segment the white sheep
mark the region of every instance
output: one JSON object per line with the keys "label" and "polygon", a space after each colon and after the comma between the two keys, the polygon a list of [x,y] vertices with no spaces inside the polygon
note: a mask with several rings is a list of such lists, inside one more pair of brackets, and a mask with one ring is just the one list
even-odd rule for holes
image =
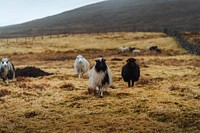
{"label": "white sheep", "polygon": [[87,72],[89,70],[90,66],[89,62],[81,55],[78,55],[76,58],[74,65],[75,74],[78,74],[79,79],[81,76],[83,76],[83,74]]}
{"label": "white sheep", "polygon": [[140,55],[141,51],[137,49],[135,49],[131,52],[135,55]]}
{"label": "white sheep", "polygon": [[97,91],[98,95],[102,98],[103,98],[103,92],[106,91],[107,91],[108,87],[112,85],[112,76],[111,71],[108,66],[107,66],[105,62],[106,60],[102,58],[99,58],[95,60],[96,62],[95,66],[92,69],[89,74],[89,80],[90,88]]}
{"label": "white sheep", "polygon": [[4,82],[8,83],[9,81],[9,79],[14,79],[15,77],[15,70],[14,65],[10,62],[8,58],[2,58],[2,60],[0,64],[0,76],[3,80]]}
{"label": "white sheep", "polygon": [[122,46],[124,47],[119,47],[119,52],[122,53],[129,52],[130,51],[130,47],[128,46]]}

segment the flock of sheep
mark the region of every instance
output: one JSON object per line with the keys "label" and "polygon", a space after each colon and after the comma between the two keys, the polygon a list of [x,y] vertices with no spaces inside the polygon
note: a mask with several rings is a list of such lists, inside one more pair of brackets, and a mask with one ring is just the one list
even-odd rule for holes
{"label": "flock of sheep", "polygon": [[[103,98],[103,92],[106,91],[107,91],[108,87],[112,85],[112,73],[110,69],[106,63],[106,59],[102,58],[98,58],[94,61],[96,61],[96,63],[90,71],[89,74],[89,87],[97,93],[98,93],[99,97]],[[134,85],[134,81],[138,81],[140,76],[140,69],[138,65],[135,63],[136,59],[132,58],[129,58],[126,65],[122,67],[122,77],[126,83],[127,81],[130,88],[130,83],[132,80],[132,88]],[[76,58],[74,65],[74,69],[79,78],[85,73],[89,71],[90,67],[90,65],[88,61],[83,56],[79,55]]]}
{"label": "flock of sheep", "polygon": [[[139,55],[141,52],[141,50],[127,46],[121,46],[123,47],[119,47],[119,53],[122,53],[131,52],[135,55]],[[161,53],[161,49],[159,48],[157,47],[159,46],[149,46],[149,48],[148,46],[146,50],[149,51],[154,51],[158,53]]]}
{"label": "flock of sheep", "polygon": [[[78,78],[82,78],[83,74],[89,71],[89,87],[97,93],[98,93],[99,97],[103,98],[103,92],[107,90],[109,86],[113,85],[112,84],[112,74],[110,69],[106,63],[106,59],[102,58],[99,58],[95,59],[96,63],[90,71],[90,69],[90,65],[88,61],[82,55],[78,55],[75,60],[74,67],[75,73],[78,74]],[[126,63],[122,68],[121,76],[125,82],[128,82],[128,87],[134,86],[134,82],[139,80],[140,74],[140,68],[138,64],[136,64],[136,59],[132,58],[129,58]],[[10,62],[8,58],[3,58],[0,64],[0,76],[3,80],[3,81],[7,83],[11,80],[15,78],[15,69],[14,65]],[[138,49],[133,48],[124,46],[119,48],[119,52],[123,53],[126,52],[131,52],[134,54],[140,54],[140,50]],[[161,53],[161,49],[156,46],[151,46],[146,49],[149,51],[156,51],[157,53]]]}
{"label": "flock of sheep", "polygon": [[[78,76],[78,78],[82,78],[80,77],[84,75],[83,74],[89,71],[89,88],[90,88],[102,98],[103,98],[103,92],[106,91],[107,91],[108,87],[112,85],[112,73],[109,67],[106,63],[106,59],[102,58],[98,58],[94,61],[96,61],[96,63],[92,68],[90,71],[90,65],[88,61],[82,55],[78,55],[75,60],[74,64],[74,68],[75,72]],[[122,67],[122,71],[121,75],[125,82],[129,82],[128,83],[129,88],[131,86],[130,83],[132,80],[132,88],[134,85],[134,81],[138,81],[140,76],[140,68],[136,63],[136,59],[132,58],[130,58],[127,60],[127,64],[126,64]],[[0,76],[3,80],[3,81],[7,83],[11,80],[15,78],[15,70],[14,66],[7,58],[3,58],[0,64]]]}

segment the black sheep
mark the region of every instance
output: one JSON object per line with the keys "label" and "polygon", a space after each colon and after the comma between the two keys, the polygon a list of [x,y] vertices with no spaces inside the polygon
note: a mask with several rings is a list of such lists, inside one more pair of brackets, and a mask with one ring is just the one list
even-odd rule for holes
{"label": "black sheep", "polygon": [[151,51],[153,51],[157,49],[159,47],[155,46],[152,46],[148,49]]}
{"label": "black sheep", "polygon": [[128,87],[130,87],[131,83],[130,83],[132,80],[132,88],[134,85],[134,81],[138,81],[140,76],[140,68],[136,63],[135,61],[137,60],[133,58],[129,58],[127,61],[127,64],[122,67],[122,74],[121,72],[122,77],[125,82],[128,82]]}
{"label": "black sheep", "polygon": [[161,49],[160,48],[156,48],[155,50],[157,53],[161,53]]}

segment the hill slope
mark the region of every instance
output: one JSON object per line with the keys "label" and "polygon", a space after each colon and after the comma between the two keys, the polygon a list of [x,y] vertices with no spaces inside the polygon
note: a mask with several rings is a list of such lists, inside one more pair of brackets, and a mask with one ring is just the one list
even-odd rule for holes
{"label": "hill slope", "polygon": [[181,31],[200,31],[200,1],[198,0],[160,0],[142,0],[144,1],[136,0],[109,0],[111,1],[106,1],[95,4],[90,5],[83,7],[70,11],[64,12],[60,14],[48,17],[17,25],[10,26],[4,27],[0,27],[0,32],[1,36],[5,35],[10,36],[27,36],[31,35],[52,34],[60,33],[83,32],[98,32],[116,30],[130,31],[128,30],[137,31],[159,31],[165,27]]}

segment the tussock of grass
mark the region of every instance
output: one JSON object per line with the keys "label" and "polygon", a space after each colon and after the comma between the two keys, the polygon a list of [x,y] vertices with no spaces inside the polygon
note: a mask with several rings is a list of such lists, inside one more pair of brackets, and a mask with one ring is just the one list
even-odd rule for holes
{"label": "tussock of grass", "polygon": [[177,91],[184,92],[190,90],[187,88],[180,87],[173,85],[170,87],[169,86],[169,90],[173,91]]}
{"label": "tussock of grass", "polygon": [[78,88],[76,88],[73,84],[69,83],[67,83],[65,84],[60,86],[61,89],[63,89],[67,91],[71,91],[78,90]]}

